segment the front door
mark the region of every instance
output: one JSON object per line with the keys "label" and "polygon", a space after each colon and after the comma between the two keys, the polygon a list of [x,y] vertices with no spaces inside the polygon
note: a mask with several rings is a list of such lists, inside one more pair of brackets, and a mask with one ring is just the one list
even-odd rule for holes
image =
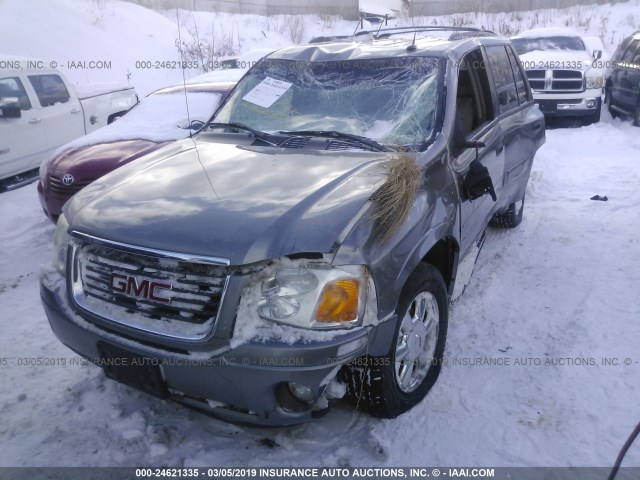
{"label": "front door", "polygon": [[39,113],[32,103],[26,90],[22,80],[19,76],[7,76],[0,79],[0,100],[14,99],[18,101],[21,111],[20,118],[0,118],[0,180],[38,167],[47,154],[48,146],[45,128]]}

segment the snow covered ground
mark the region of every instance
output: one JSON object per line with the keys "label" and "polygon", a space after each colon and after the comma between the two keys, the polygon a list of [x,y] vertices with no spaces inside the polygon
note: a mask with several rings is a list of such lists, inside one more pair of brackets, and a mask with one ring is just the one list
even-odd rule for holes
{"label": "snow covered ground", "polygon": [[[375,420],[342,405],[312,424],[284,429],[259,429],[234,426],[148,396],[106,379],[98,368],[83,364],[53,336],[38,299],[38,272],[52,254],[53,228],[40,209],[34,184],[0,195],[0,443],[0,466],[123,466],[294,465],[609,466],[640,417],[640,305],[638,294],[640,278],[640,130],[604,114],[602,123],[583,128],[547,130],[547,142],[535,159],[522,226],[512,231],[490,231],[470,285],[451,311],[446,357],[448,361],[435,388],[419,406],[396,420]],[[215,24],[219,38],[233,34],[232,42],[241,52],[260,47],[279,48],[292,43],[285,18],[158,12],[118,1],[90,2],[75,0],[0,0],[0,53],[29,55],[59,62],[62,70],[77,84],[131,81],[141,95],[183,79],[179,69],[135,67],[137,61],[177,60],[177,18],[181,18],[187,35],[193,18],[205,29]],[[623,37],[640,28],[640,0],[588,8],[488,15],[472,14],[419,20],[415,22],[473,24],[509,34],[537,26],[571,26],[601,39],[611,52]],[[352,22],[309,16],[304,21],[303,41],[315,36],[354,31]],[[110,69],[68,68],[66,61],[110,60]],[[636,440],[623,465],[640,466],[640,444]],[[609,202],[589,200],[595,194],[608,196]],[[48,359],[53,365],[33,365],[37,358]]]}
{"label": "snow covered ground", "polygon": [[[446,356],[449,361],[433,391],[417,408],[394,420],[373,420],[343,404],[312,424],[283,429],[259,429],[234,426],[151,397],[106,379],[96,366],[71,364],[77,357],[54,338],[38,299],[39,266],[51,258],[53,228],[40,210],[34,184],[0,195],[0,359],[0,410],[0,466],[123,466],[146,465],[191,466],[232,465],[278,466],[293,465],[362,466],[366,465],[513,466],[609,466],[640,417],[640,342],[638,288],[640,284],[640,130],[606,115],[602,123],[587,128],[547,130],[547,142],[536,158],[528,190],[524,221],[517,230],[490,231],[470,285],[452,310]],[[634,443],[623,465],[640,467],[640,444]],[[24,365],[37,357],[66,365]],[[607,195],[609,202],[589,200],[595,194]],[[619,365],[602,365],[604,358],[616,358]],[[490,359],[503,365],[484,365]]]}

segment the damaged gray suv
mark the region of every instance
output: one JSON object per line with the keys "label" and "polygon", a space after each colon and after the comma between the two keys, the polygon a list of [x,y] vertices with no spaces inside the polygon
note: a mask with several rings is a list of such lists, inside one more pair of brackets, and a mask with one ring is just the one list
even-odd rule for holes
{"label": "damaged gray suv", "polygon": [[54,262],[41,276],[41,298],[53,331],[65,345],[103,369],[108,377],[160,397],[169,398],[233,422],[268,425],[298,424],[325,413],[336,399],[344,398],[374,416],[392,418],[419,404],[438,378],[445,347],[449,305],[468,281],[488,226],[515,227],[522,220],[526,187],[535,153],[544,141],[544,118],[533,101],[524,71],[509,41],[481,30],[416,27],[388,29],[276,51],[259,62],[245,75],[207,125],[194,137],[175,142],[111,173],[82,190],[65,207],[57,225]]}

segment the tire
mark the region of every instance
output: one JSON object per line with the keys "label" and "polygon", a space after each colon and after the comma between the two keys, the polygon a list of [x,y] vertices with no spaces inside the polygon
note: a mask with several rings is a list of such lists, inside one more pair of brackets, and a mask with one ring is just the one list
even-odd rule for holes
{"label": "tire", "polygon": [[601,107],[599,107],[596,111],[590,114],[586,115],[582,121],[582,126],[586,126],[600,122],[601,114]]}
{"label": "tire", "polygon": [[618,117],[618,113],[614,110],[612,109],[611,102],[611,95],[610,86],[605,89],[605,93],[604,102],[607,106],[609,112],[612,118],[614,119]]}
{"label": "tire", "polygon": [[515,228],[522,222],[525,199],[523,195],[522,201],[510,204],[504,211],[495,213],[489,223],[490,226],[496,228]]}
{"label": "tire", "polygon": [[403,289],[396,310],[398,317],[392,350],[384,357],[363,357],[346,368],[346,375],[348,390],[347,397],[356,407],[375,417],[384,418],[394,418],[410,409],[422,400],[435,383],[440,373],[444,353],[448,323],[448,299],[446,286],[440,272],[433,266],[421,263],[409,278]]}

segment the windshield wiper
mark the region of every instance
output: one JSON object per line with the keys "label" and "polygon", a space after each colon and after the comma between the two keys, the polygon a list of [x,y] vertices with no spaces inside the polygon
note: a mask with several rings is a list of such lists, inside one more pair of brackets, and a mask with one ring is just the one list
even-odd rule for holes
{"label": "windshield wiper", "polygon": [[244,130],[252,134],[254,137],[259,139],[272,146],[279,146],[270,139],[270,135],[264,132],[260,131],[241,123],[237,123],[231,122],[229,123],[211,122],[208,125],[209,128],[233,128],[237,129]]}
{"label": "windshield wiper", "polygon": [[391,149],[369,138],[337,131],[311,130],[304,131],[278,131],[277,133],[286,135],[297,136],[330,138],[352,144],[357,144],[368,147],[373,151],[384,152],[391,151]]}

